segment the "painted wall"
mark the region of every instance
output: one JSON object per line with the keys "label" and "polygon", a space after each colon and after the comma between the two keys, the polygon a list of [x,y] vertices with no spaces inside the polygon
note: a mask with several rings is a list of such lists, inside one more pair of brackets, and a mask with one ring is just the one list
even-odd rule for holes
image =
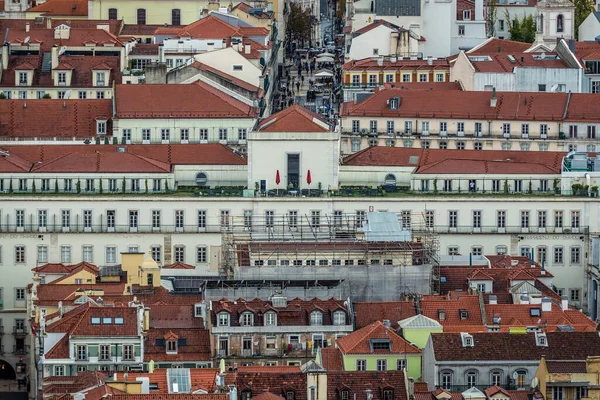
{"label": "painted wall", "polygon": [[431,333],[439,333],[443,332],[443,327],[438,328],[416,329],[410,329],[406,328],[402,330],[402,335],[405,339],[411,343],[415,344],[418,348],[423,349],[426,345]]}
{"label": "painted wall", "polygon": [[387,366],[388,370],[396,370],[397,360],[406,360],[407,368],[407,376],[412,377],[417,381],[421,375],[421,355],[372,355],[369,354],[365,355],[343,355],[344,370],[349,371],[356,371],[356,360],[363,359],[367,360],[367,371],[377,371],[377,359],[383,359],[387,360]]}
{"label": "painted wall", "polygon": [[578,41],[594,41],[596,36],[600,35],[600,23],[593,13],[587,17],[579,27],[578,36]]}
{"label": "painted wall", "polygon": [[108,19],[108,10],[111,8],[117,8],[117,18],[124,21],[125,24],[137,24],[137,9],[142,8],[146,8],[146,24],[156,24],[160,25],[167,24],[172,25],[171,14],[172,9],[181,9],[181,25],[187,25],[199,20],[201,10],[208,8],[209,1],[196,1],[198,0],[186,1],[178,0],[166,3],[162,1],[135,1],[125,2],[117,0],[88,0],[88,15],[89,19]]}

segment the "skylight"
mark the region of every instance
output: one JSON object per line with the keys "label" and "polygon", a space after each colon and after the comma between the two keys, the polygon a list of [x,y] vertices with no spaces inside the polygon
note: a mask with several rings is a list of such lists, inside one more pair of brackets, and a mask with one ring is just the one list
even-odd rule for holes
{"label": "skylight", "polygon": [[171,368],[167,370],[168,383],[169,387],[169,393],[191,393],[190,372],[188,368]]}

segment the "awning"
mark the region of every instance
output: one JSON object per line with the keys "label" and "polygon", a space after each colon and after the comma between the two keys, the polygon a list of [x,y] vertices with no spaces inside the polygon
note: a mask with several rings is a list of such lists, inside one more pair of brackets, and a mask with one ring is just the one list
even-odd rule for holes
{"label": "awning", "polygon": [[333,57],[334,55],[330,53],[326,52],[323,53],[319,54],[318,53],[317,57]]}
{"label": "awning", "polygon": [[317,62],[322,63],[329,63],[334,62],[334,58],[330,57],[320,57],[316,59]]}
{"label": "awning", "polygon": [[322,70],[315,73],[315,77],[332,77],[333,75],[333,73],[327,70]]}

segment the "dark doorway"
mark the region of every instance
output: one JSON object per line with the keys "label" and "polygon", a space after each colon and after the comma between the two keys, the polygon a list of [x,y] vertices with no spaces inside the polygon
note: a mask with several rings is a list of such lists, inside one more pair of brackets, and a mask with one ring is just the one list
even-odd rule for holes
{"label": "dark doorway", "polygon": [[0,380],[14,380],[16,379],[16,375],[15,371],[11,365],[3,360],[0,360]]}
{"label": "dark doorway", "polygon": [[298,188],[299,186],[300,167],[299,162],[299,154],[287,154],[287,171],[288,187],[293,184],[293,188]]}

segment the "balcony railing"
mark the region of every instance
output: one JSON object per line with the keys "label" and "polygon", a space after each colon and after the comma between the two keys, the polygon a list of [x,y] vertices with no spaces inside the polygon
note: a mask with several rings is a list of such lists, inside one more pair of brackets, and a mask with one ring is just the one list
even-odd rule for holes
{"label": "balcony railing", "polygon": [[15,344],[13,347],[13,354],[18,355],[24,355],[28,354],[29,350],[29,345],[25,345],[24,347],[17,347]]}
{"label": "balcony railing", "polygon": [[13,329],[13,334],[16,335],[27,335],[27,327],[20,327],[14,326]]}

